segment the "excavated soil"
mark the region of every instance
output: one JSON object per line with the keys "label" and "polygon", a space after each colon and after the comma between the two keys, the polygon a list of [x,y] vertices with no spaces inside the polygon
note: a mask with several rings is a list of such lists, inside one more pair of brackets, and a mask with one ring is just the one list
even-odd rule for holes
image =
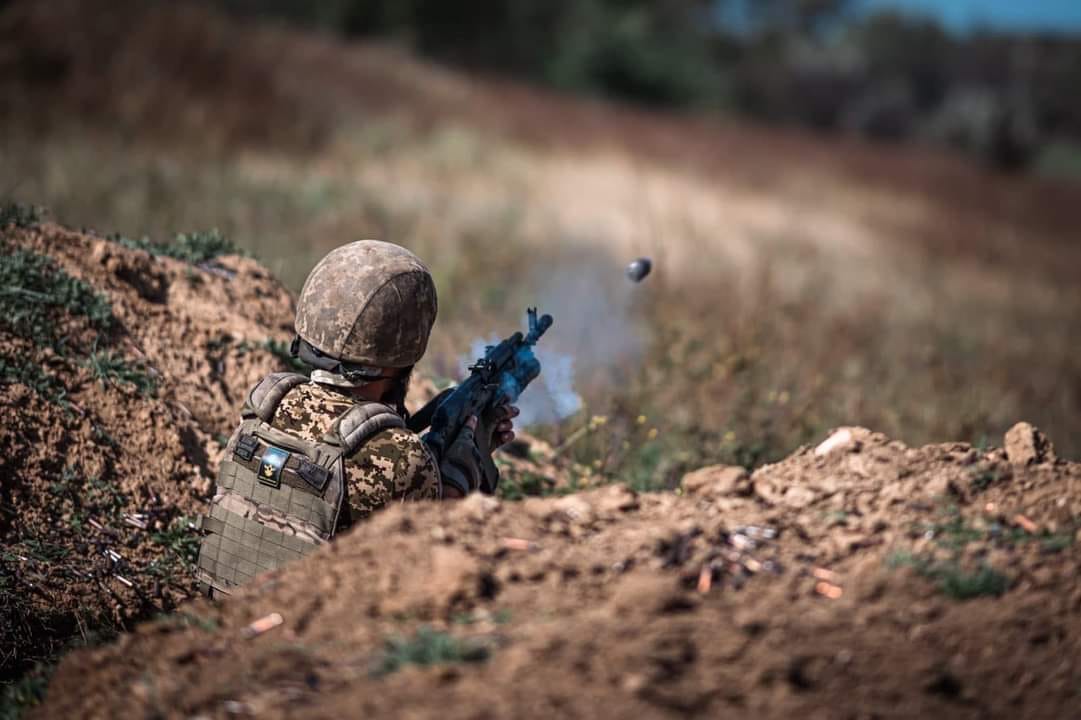
{"label": "excavated soil", "polygon": [[[749,477],[739,468],[712,468],[686,477],[682,494],[636,494],[619,485],[561,498],[509,503],[478,496],[456,504],[391,508],[304,562],[264,576],[242,595],[218,604],[198,600],[167,620],[144,625],[109,647],[73,654],[61,666],[39,717],[665,717],[669,716],[838,717],[1070,717],[1081,703],[1081,594],[1077,520],[1081,512],[1081,465],[1057,462],[1029,425],[1013,430],[1009,452],[949,444],[913,449],[863,429],[842,429],[816,450],[806,449]],[[444,631],[462,641],[462,662],[396,668],[390,643]]]}
{"label": "excavated soil", "polygon": [[[194,264],[133,248],[119,242],[46,224],[30,228],[0,227],[0,251],[6,255],[26,252],[49,259],[56,274],[79,279],[107,301],[116,325],[106,333],[94,328],[73,308],[61,308],[52,317],[65,348],[31,342],[0,322],[0,506],[0,681],[16,679],[71,646],[96,643],[149,617],[172,610],[196,591],[188,569],[199,540],[189,521],[206,508],[224,441],[234,428],[245,393],[266,374],[286,369],[280,354],[292,336],[294,298],[257,261],[233,254]],[[5,367],[13,361],[25,361],[52,379],[61,390],[43,393],[10,377]],[[90,367],[94,354],[118,361],[155,385],[147,391],[117,375],[98,376]],[[430,381],[416,381],[409,404],[414,408],[436,392]],[[508,456],[506,465],[536,473],[535,461]],[[536,459],[551,450],[527,438]],[[3,293],[25,291],[17,281]]]}
{"label": "excavated soil", "polygon": [[[108,297],[118,324],[104,342],[158,380],[153,396],[119,381],[102,384],[84,364],[3,335],[4,354],[28,353],[68,388],[62,405],[17,382],[0,386],[0,475],[3,479],[3,570],[4,674],[18,675],[30,661],[104,625],[128,631],[109,644],[75,651],[62,660],[36,717],[581,717],[753,715],[763,717],[1071,717],[1081,703],[1081,465],[1058,460],[1047,438],[1023,422],[1008,433],[1000,450],[955,443],[912,448],[861,428],[845,428],[752,475],[733,467],[708,467],[684,477],[679,493],[636,494],[620,485],[559,497],[511,502],[476,496],[460,503],[393,506],[304,561],[263,576],[234,599],[178,604],[193,591],[182,557],[195,541],[183,518],[199,511],[244,390],[280,363],[264,341],[287,339],[293,300],[255,261],[232,255],[193,265],[49,225],[3,232],[10,245],[42,254]],[[72,347],[92,348],[92,330],[68,317]],[[526,437],[523,455],[543,464],[546,450]]]}
{"label": "excavated soil", "polygon": [[[50,258],[60,272],[84,281],[109,301],[116,324],[110,333],[97,333],[68,311],[55,318],[68,349],[32,345],[7,330],[0,331],[0,356],[25,359],[63,386],[64,398],[49,400],[22,383],[0,383],[0,538],[4,547],[0,559],[0,677],[11,678],[73,639],[91,640],[104,631],[130,628],[132,620],[171,609],[192,593],[193,583],[182,566],[196,539],[184,519],[197,513],[210,492],[222,435],[230,433],[244,392],[266,373],[280,369],[280,361],[262,345],[268,339],[287,340],[292,314],[292,297],[254,260],[236,256],[221,257],[199,266],[129,248],[105,239],[45,225],[33,229],[3,229],[4,254],[27,251]],[[94,352],[107,354],[156,384],[156,392],[145,391],[116,377],[97,378],[88,365]]]}

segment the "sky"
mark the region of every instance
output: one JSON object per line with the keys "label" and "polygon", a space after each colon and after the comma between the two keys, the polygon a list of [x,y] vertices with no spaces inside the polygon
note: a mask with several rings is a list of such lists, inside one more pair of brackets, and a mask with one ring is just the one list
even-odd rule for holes
{"label": "sky", "polygon": [[962,31],[981,26],[999,29],[1028,30],[1055,30],[1074,33],[1081,32],[1081,0],[859,0],[859,4],[871,9],[892,8],[936,16],[951,29]]}

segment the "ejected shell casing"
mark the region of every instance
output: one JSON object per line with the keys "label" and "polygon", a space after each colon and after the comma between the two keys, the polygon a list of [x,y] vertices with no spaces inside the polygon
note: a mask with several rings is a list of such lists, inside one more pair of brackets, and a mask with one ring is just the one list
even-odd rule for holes
{"label": "ejected shell casing", "polygon": [[627,265],[625,272],[626,276],[635,283],[641,282],[644,278],[648,276],[652,268],[652,262],[650,258],[645,257],[641,257],[634,260]]}

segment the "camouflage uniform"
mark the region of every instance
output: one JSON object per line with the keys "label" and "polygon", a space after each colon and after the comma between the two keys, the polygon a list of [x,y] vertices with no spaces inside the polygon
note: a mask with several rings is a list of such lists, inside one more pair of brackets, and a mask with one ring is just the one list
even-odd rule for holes
{"label": "camouflage uniform", "polygon": [[[395,501],[441,499],[440,476],[432,455],[419,436],[405,429],[391,428],[379,433],[367,441],[345,464],[348,509],[352,521],[365,519],[373,512]],[[350,398],[329,386],[311,382],[290,390],[282,400],[271,422],[271,426],[316,443],[330,428],[334,420],[343,414],[353,403]]]}
{"label": "camouflage uniform", "polygon": [[[393,501],[440,499],[443,495],[440,470],[426,443],[407,429],[400,410],[412,368],[424,353],[437,311],[435,288],[429,270],[411,252],[389,243],[367,240],[340,246],[321,260],[311,272],[298,298],[292,354],[313,368],[309,378],[296,373],[273,373],[251,390],[241,413],[241,423],[228,442],[209,513],[202,518],[203,537],[198,563],[199,578],[208,592],[228,593],[257,575],[303,556],[353,522],[363,519]],[[461,432],[450,449],[472,461],[477,452],[472,429]],[[377,394],[362,389],[373,383],[382,383]],[[378,394],[378,401],[353,399]]]}

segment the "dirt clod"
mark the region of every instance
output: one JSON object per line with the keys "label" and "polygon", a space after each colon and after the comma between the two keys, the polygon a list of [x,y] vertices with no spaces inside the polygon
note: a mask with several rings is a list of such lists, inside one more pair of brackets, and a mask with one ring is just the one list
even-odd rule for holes
{"label": "dirt clod", "polygon": [[699,469],[684,476],[681,482],[681,488],[687,495],[700,495],[706,497],[716,497],[730,495],[748,495],[752,490],[749,474],[744,467],[717,465]]}
{"label": "dirt clod", "polygon": [[1027,422],[1019,422],[1006,433],[1004,440],[1004,447],[1010,463],[1014,465],[1030,465],[1055,461],[1055,456],[1053,446],[1046,436],[1037,428]]}

